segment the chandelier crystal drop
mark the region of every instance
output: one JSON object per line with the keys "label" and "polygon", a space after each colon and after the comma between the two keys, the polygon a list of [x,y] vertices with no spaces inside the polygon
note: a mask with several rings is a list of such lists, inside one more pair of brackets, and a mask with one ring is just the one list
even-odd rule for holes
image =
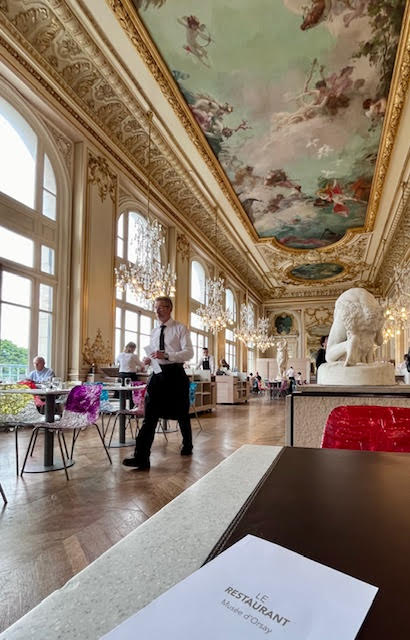
{"label": "chandelier crystal drop", "polygon": [[148,151],[147,210],[147,219],[139,218],[134,219],[134,232],[131,245],[134,252],[134,262],[123,263],[115,269],[116,287],[123,291],[129,288],[138,300],[148,300],[153,302],[158,296],[172,296],[175,292],[176,275],[169,263],[166,268],[161,262],[161,248],[165,241],[163,226],[156,220],[150,221],[151,187],[151,139],[153,114],[149,110],[147,114],[148,126]]}
{"label": "chandelier crystal drop", "polygon": [[206,298],[207,302],[206,306],[201,306],[196,310],[196,314],[202,318],[205,328],[212,332],[215,335],[221,330],[225,328],[232,323],[232,318],[229,310],[225,310],[223,302],[225,294],[224,280],[221,278],[216,278],[212,279],[208,279],[205,284],[206,292]]}
{"label": "chandelier crystal drop", "polygon": [[133,239],[133,245],[135,249],[135,264],[124,263],[115,269],[116,285],[122,291],[129,288],[137,298],[142,298],[153,301],[159,296],[172,296],[175,292],[176,275],[169,264],[165,267],[160,260],[161,247],[165,241],[162,227],[158,221],[148,222],[135,220],[135,233]]}
{"label": "chandelier crystal drop", "polygon": [[263,317],[258,319],[255,332],[254,342],[258,350],[264,353],[268,349],[273,346],[274,346],[275,342],[273,336],[269,335],[269,318]]}
{"label": "chandelier crystal drop", "polygon": [[235,337],[248,346],[254,342],[255,335],[254,312],[253,308],[251,304],[247,302],[241,304],[240,313],[240,321],[239,326],[234,330]]}

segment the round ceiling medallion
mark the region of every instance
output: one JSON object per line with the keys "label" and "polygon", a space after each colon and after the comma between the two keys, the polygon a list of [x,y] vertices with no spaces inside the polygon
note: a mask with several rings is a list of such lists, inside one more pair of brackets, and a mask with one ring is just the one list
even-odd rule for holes
{"label": "round ceiling medallion", "polygon": [[344,271],[344,267],[340,264],[327,262],[328,263],[303,264],[290,270],[289,275],[299,280],[311,281],[314,280],[319,281],[337,277],[339,275]]}

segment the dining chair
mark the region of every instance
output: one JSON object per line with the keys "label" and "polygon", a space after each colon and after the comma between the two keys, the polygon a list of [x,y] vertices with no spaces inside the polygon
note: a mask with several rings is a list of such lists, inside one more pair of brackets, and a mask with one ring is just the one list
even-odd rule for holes
{"label": "dining chair", "polygon": [[329,448],[394,452],[410,452],[410,409],[404,407],[355,405],[357,406],[339,406],[333,409],[327,419],[322,441],[321,448]]}
{"label": "dining chair", "polygon": [[[132,395],[134,407],[131,409],[118,410],[115,415],[114,423],[111,432],[108,447],[110,447],[117,422],[120,416],[125,416],[126,420],[125,428],[130,427],[131,435],[134,439],[139,431],[139,420],[144,417],[145,403],[145,397],[147,385],[138,381],[132,383],[133,386]],[[134,419],[136,423],[135,437],[132,430],[132,420]]]}
{"label": "dining chair", "polygon": [[[21,472],[21,476],[23,475],[31,445],[39,430],[44,429],[56,433],[58,440],[61,455],[67,480],[69,480],[67,468],[67,460],[72,459],[74,451],[75,444],[81,431],[90,426],[95,426],[109,461],[112,465],[112,460],[104,442],[100,429],[96,423],[99,414],[100,400],[102,385],[99,384],[93,385],[82,384],[73,388],[68,395],[64,411],[60,421],[55,423],[43,423],[34,427],[25,456],[23,466]],[[72,432],[72,439],[71,452],[69,456],[64,434],[67,432]]]}
{"label": "dining chair", "polygon": [[38,411],[35,401],[34,396],[30,394],[10,394],[2,393],[2,391],[17,389],[21,389],[29,386],[21,383],[3,384],[0,387],[0,426],[14,431],[15,435],[15,448],[16,470],[16,475],[19,475],[18,429],[24,427],[34,427],[40,424],[44,424],[45,418]]}

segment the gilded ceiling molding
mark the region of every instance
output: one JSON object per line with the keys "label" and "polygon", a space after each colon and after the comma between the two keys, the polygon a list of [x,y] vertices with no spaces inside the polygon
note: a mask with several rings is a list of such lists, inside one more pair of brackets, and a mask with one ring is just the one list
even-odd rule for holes
{"label": "gilded ceiling molding", "polygon": [[177,115],[189,137],[205,162],[231,206],[245,225],[246,230],[253,240],[257,240],[259,237],[253,227],[228,179],[220,166],[208,144],[205,136],[181,96],[179,90],[162,58],[151,40],[145,27],[137,14],[134,6],[127,0],[105,0],[115,15],[118,21],[157,82],[163,94]]}
{"label": "gilded ceiling molding", "polygon": [[104,202],[104,201],[108,194],[115,205],[116,200],[117,182],[117,177],[110,169],[107,160],[100,156],[95,156],[89,152],[88,163],[88,183],[97,186],[101,201]]}
{"label": "gilded ceiling molding", "polygon": [[73,154],[73,143],[65,136],[59,131],[52,126],[49,121],[42,119],[45,126],[49,131],[52,136],[57,147],[62,156],[68,170],[71,175],[72,170]]}
{"label": "gilded ceiling molding", "polygon": [[304,326],[307,331],[311,329],[316,326],[331,326],[333,322],[334,305],[327,307],[323,306],[317,307],[312,307],[306,308],[302,310],[303,316]]}
{"label": "gilded ceiling molding", "polygon": [[190,253],[190,244],[188,239],[186,235],[182,233],[177,233],[176,247],[177,251],[181,257],[182,262],[189,261]]}
{"label": "gilded ceiling molding", "polygon": [[385,295],[393,281],[393,274],[394,266],[402,263],[409,249],[410,241],[410,184],[404,185],[403,194],[399,207],[401,213],[399,222],[389,243],[386,247],[385,253],[382,257],[381,264],[376,275],[376,281]]}
{"label": "gilded ceiling molding", "polygon": [[[191,140],[211,171],[221,189],[235,211],[245,223],[247,230],[255,240],[260,240],[223,170],[211,149],[202,131],[181,95],[178,87],[130,0],[105,0],[111,9],[125,32],[157,82],[163,94],[174,110]],[[338,243],[344,244],[350,240],[352,234],[372,231],[391,156],[410,79],[410,6],[407,2],[403,23],[403,28],[397,53],[395,69],[391,85],[386,115],[364,226],[356,229],[350,229]],[[274,237],[267,240],[279,249],[293,253],[305,250],[284,247]]]}
{"label": "gilded ceiling molding", "polygon": [[[209,237],[209,228],[213,220],[213,212],[206,198],[157,130],[153,126],[151,164],[148,168],[147,120],[146,115],[121,79],[102,54],[65,2],[58,0],[45,0],[41,3],[33,0],[13,0],[12,5],[0,5],[0,22],[18,43],[52,80],[53,86],[1,37],[0,42],[69,113],[131,174],[140,188],[145,192],[146,184],[132,167],[136,165],[146,176],[153,166],[157,176],[153,185],[165,200],[171,202],[177,212],[182,211],[187,221],[177,215],[178,221],[184,229],[192,224],[191,212],[195,210],[192,204],[192,196],[196,201],[198,213],[195,220],[199,231],[205,239]],[[239,251],[230,244],[230,256],[233,269],[244,275],[243,259]],[[123,160],[96,131],[94,123],[98,125],[129,160],[131,165]],[[57,86],[76,103],[86,115],[85,119],[72,109],[56,90]],[[263,285],[260,278],[254,274],[255,290],[259,296]],[[220,228],[221,236],[228,232],[222,222]],[[171,198],[167,192],[172,187]]]}

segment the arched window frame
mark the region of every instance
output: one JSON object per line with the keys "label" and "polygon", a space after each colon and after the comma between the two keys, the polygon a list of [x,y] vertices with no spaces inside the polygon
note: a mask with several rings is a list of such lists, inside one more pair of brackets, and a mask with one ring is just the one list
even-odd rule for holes
{"label": "arched window frame", "polygon": [[[256,365],[256,354],[257,352],[255,344],[248,344],[247,349],[247,369],[248,373],[255,373]],[[249,301],[250,306],[253,311],[253,317],[254,323],[256,326],[257,318],[257,308],[255,302]]]}
{"label": "arched window frame", "polygon": [[[40,284],[52,287],[53,295],[53,302],[51,310],[51,341],[47,364],[53,368],[58,375],[67,375],[67,342],[69,317],[68,300],[70,264],[71,224],[71,177],[66,164],[56,144],[46,127],[33,109],[4,79],[0,78],[0,90],[2,97],[11,107],[15,109],[37,136],[37,145],[35,163],[35,190],[34,207],[32,208],[0,191],[0,225],[8,230],[33,241],[34,251],[33,267],[23,265],[11,259],[1,258],[0,276],[3,271],[28,279],[31,284],[30,318],[28,370],[32,369],[32,360],[39,352],[39,332],[41,307],[40,302]],[[46,154],[54,174],[56,185],[56,221],[42,214],[42,202],[44,190],[44,160]],[[42,268],[42,246],[54,251],[54,274],[46,273]]]}
{"label": "arched window frame", "polygon": [[[130,340],[137,344],[137,353],[141,360],[145,355],[144,348],[149,342],[149,338],[155,322],[155,315],[153,311],[151,302],[137,299],[128,291],[122,292],[117,287],[116,292],[115,331],[114,340],[116,357]],[[140,204],[133,201],[126,201],[120,208],[116,226],[116,265],[117,269],[123,263],[130,263],[128,252],[130,240],[129,235],[129,215],[134,212],[147,222],[147,217],[144,213]],[[161,249],[161,261],[163,262],[166,251],[167,235],[166,240]],[[119,234],[119,225],[122,220],[122,235]]]}
{"label": "arched window frame", "polygon": [[[202,259],[197,256],[192,256],[190,261],[189,276],[189,294],[190,298],[189,315],[189,325],[192,343],[194,351],[194,355],[190,362],[192,366],[196,365],[202,355],[202,349],[205,347],[209,347],[210,341],[210,333],[206,330],[200,317],[196,313],[197,309],[202,305],[206,304],[206,292],[205,287],[206,281],[209,277],[209,272],[206,264]],[[198,262],[204,271],[204,288],[203,303],[192,297],[192,282],[193,264]]]}
{"label": "arched window frame", "polygon": [[[237,298],[232,287],[228,286],[227,285],[225,293],[225,310],[231,310],[233,322],[230,326],[225,329],[225,359],[233,369],[238,367],[238,345],[235,337],[234,330],[237,326],[238,310]],[[229,305],[229,300],[231,297],[233,305]]]}

